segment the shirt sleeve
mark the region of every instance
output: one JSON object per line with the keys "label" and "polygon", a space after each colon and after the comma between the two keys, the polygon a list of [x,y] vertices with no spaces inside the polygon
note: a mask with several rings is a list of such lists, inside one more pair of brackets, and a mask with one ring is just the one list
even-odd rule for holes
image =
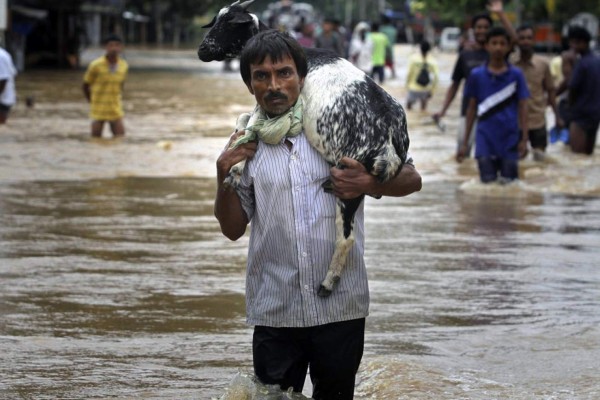
{"label": "shirt sleeve", "polygon": [[518,85],[517,86],[518,93],[517,93],[519,100],[521,100],[526,99],[530,97],[530,93],[524,76],[522,72],[520,70],[516,70],[518,71],[517,77],[517,81]]}
{"label": "shirt sleeve", "polygon": [[252,220],[255,210],[255,202],[254,187],[250,176],[248,163],[246,163],[243,174],[241,178],[240,183],[236,189],[236,191],[240,200],[248,221]]}
{"label": "shirt sleeve", "polygon": [[475,71],[472,71],[472,72],[467,79],[465,83],[464,90],[464,96],[467,102],[471,98],[476,98],[477,100],[477,82],[476,75]]}
{"label": "shirt sleeve", "polygon": [[3,57],[0,57],[0,80],[7,80],[11,77],[10,72],[9,60]]}
{"label": "shirt sleeve", "polygon": [[86,84],[93,84],[96,78],[97,74],[97,70],[94,64],[90,64],[87,69],[83,79]]}

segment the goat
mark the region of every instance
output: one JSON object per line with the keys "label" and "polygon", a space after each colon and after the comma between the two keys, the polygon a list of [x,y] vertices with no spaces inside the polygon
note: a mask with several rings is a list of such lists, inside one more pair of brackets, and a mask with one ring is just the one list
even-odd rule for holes
{"label": "goat", "polygon": [[[305,49],[308,63],[308,71],[300,97],[303,103],[303,128],[309,142],[326,160],[330,165],[344,168],[339,162],[345,155],[358,161],[381,182],[386,182],[397,175],[406,161],[409,142],[405,112],[400,104],[363,72],[346,60],[328,51],[320,49]],[[260,31],[268,29],[255,15],[248,12],[247,8],[254,0],[242,2],[238,1],[222,9],[205,28],[211,28],[200,45],[198,52],[199,59],[205,62],[216,60],[220,61],[238,56],[249,39]],[[364,197],[347,200],[337,198],[336,227],[336,246],[327,274],[318,291],[320,297],[330,296],[335,285],[339,281],[349,251],[354,243],[353,228],[354,216]],[[226,182],[235,186],[244,166],[237,165],[232,168]],[[252,125],[254,119],[246,117],[238,119],[238,128]]]}

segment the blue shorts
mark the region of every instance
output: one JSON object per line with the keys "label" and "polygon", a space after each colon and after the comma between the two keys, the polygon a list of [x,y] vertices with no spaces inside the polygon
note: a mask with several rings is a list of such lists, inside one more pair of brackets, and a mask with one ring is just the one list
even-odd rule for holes
{"label": "blue shorts", "polygon": [[510,182],[518,178],[518,160],[505,159],[491,156],[492,157],[481,157],[477,159],[480,175],[481,182],[486,183],[494,182],[498,180],[502,183]]}

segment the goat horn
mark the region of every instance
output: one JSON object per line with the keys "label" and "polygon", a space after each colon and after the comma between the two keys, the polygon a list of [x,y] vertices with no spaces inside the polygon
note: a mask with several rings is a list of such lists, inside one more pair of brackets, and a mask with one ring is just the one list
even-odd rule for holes
{"label": "goat horn", "polygon": [[238,5],[244,9],[247,9],[255,0],[249,0],[242,3]]}
{"label": "goat horn", "polygon": [[240,2],[240,0],[235,1],[232,5],[231,3],[231,6],[235,6],[239,4]]}

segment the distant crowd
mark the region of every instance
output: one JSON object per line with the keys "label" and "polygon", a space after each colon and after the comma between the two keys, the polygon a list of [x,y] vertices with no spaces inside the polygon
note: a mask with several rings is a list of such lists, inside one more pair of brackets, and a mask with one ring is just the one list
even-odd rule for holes
{"label": "distant crowd", "polygon": [[[441,122],[464,81],[457,139],[456,159],[460,163],[474,152],[483,182],[500,181],[508,182],[518,178],[518,160],[523,158],[531,151],[535,160],[543,161],[549,141],[564,141],[574,153],[591,155],[594,150],[600,119],[600,57],[590,49],[591,33],[582,26],[571,26],[565,41],[568,45],[561,54],[550,60],[535,53],[534,28],[525,24],[514,29],[504,10],[502,0],[489,1],[488,10],[472,18],[468,36],[463,36],[452,75],[452,82],[445,95],[441,109],[431,116],[441,127]],[[382,85],[387,75],[395,78],[397,64],[392,50],[399,32],[392,22],[384,16],[380,22],[358,22],[351,30],[346,28],[336,19],[326,18],[320,26],[302,23],[294,29],[293,33],[302,46],[328,49],[345,58]],[[404,104],[409,111],[417,102],[424,112],[438,82],[438,64],[430,54],[431,44],[425,40],[419,43],[420,52],[407,59],[406,89],[408,94]],[[549,106],[554,114],[554,128],[547,130],[546,110]],[[494,26],[494,19],[500,22],[499,26]]]}

